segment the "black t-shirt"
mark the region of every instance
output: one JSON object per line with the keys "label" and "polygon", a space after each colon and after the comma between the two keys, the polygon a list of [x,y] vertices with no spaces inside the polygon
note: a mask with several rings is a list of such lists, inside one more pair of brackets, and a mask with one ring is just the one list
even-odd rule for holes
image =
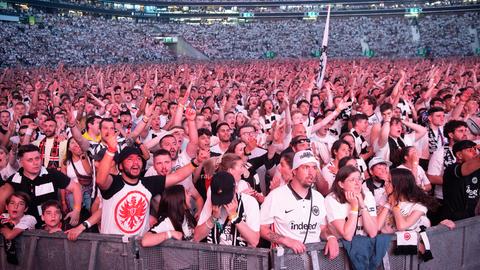
{"label": "black t-shirt", "polygon": [[124,181],[121,175],[111,175],[113,179],[111,186],[106,190],[99,189],[103,198],[108,200],[109,199],[122,190],[125,185],[135,186],[139,184],[143,184],[143,185],[152,195],[152,197],[159,194],[161,195],[165,189],[166,177],[161,175],[145,177],[140,177],[138,183],[134,184],[131,184]]}
{"label": "black t-shirt", "polygon": [[7,181],[12,186],[15,191],[21,191],[26,193],[31,197],[31,201],[28,207],[27,214],[34,216],[36,218],[39,225],[43,224],[40,217],[41,215],[41,205],[48,200],[55,200],[59,201],[59,189],[65,189],[70,183],[70,179],[64,174],[54,169],[47,169],[43,168],[38,176],[33,181],[23,175],[23,168],[20,168],[18,172],[9,178]]}
{"label": "black t-shirt", "polygon": [[444,218],[455,220],[463,219],[474,216],[475,207],[479,199],[480,179],[480,169],[467,176],[463,176],[461,170],[462,164],[456,163],[449,166],[445,169],[443,180],[443,190],[445,210]]}

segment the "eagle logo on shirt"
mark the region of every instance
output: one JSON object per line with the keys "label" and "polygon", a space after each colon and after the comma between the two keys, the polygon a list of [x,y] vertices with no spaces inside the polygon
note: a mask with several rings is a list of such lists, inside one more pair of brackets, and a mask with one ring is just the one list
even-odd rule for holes
{"label": "eagle logo on shirt", "polygon": [[120,199],[115,208],[115,222],[117,226],[121,231],[125,233],[130,234],[137,232],[143,225],[145,220],[148,206],[148,201],[145,195],[138,191],[131,191],[125,195],[122,199]]}

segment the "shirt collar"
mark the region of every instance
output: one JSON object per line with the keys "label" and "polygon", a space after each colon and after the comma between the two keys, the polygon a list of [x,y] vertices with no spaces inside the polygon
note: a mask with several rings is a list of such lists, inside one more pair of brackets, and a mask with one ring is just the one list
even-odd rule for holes
{"label": "shirt collar", "polygon": [[292,193],[297,200],[310,200],[312,196],[312,188],[309,188],[308,192],[305,198],[303,198],[297,193],[295,191],[291,186],[290,183],[287,185],[292,192]]}

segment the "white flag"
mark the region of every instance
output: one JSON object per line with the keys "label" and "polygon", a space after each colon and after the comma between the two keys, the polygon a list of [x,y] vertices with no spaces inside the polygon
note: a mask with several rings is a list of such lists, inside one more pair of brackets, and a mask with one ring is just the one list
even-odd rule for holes
{"label": "white flag", "polygon": [[328,9],[327,16],[324,31],[322,44],[320,62],[320,67],[319,69],[320,71],[317,77],[317,83],[316,81],[317,87],[318,89],[322,89],[323,81],[326,69],[327,60],[327,56],[326,52],[328,43],[329,28],[330,18],[330,6],[329,4]]}

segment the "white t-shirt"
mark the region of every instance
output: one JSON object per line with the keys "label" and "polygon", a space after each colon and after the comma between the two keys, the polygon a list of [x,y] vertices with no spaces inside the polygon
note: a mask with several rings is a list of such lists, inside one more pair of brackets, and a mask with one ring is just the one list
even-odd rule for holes
{"label": "white t-shirt", "polygon": [[[415,177],[417,186],[422,187],[429,184],[431,183],[427,177],[425,172],[421,166],[417,166],[417,174]],[[403,165],[399,165],[398,168],[402,168],[410,170],[410,169],[405,166],[402,164]]]}
{"label": "white t-shirt", "polygon": [[[441,147],[435,151],[430,157],[427,173],[429,175],[442,177],[444,173],[445,166],[444,165],[444,161],[445,151],[444,147]],[[435,187],[434,194],[436,198],[443,199],[443,194],[442,185],[440,185],[436,184]],[[454,155],[452,154],[453,159],[452,160],[453,163],[455,163],[456,159]]]}
{"label": "white t-shirt", "polygon": [[[153,226],[150,230],[152,232],[156,233],[160,233],[170,231],[175,231],[175,229],[170,219],[167,217],[161,222]],[[185,237],[183,238],[188,240],[193,239],[193,228],[188,227],[188,223],[186,218],[184,218],[182,225],[182,232],[184,236]]]}
{"label": "white t-shirt", "polygon": [[313,189],[311,189],[310,197],[302,198],[288,185],[284,185],[270,192],[261,207],[261,219],[260,223],[263,225],[273,224],[272,231],[299,241],[303,241],[308,227],[308,234],[304,243],[309,243],[320,242],[321,226],[327,224],[324,198],[320,193]]}
{"label": "white t-shirt", "polygon": [[327,182],[328,184],[328,188],[331,189],[331,188],[336,176],[336,174],[332,172],[330,168],[333,168],[334,166],[335,165],[331,162],[330,162],[325,166],[323,167],[321,171],[322,175]]}
{"label": "white t-shirt", "polygon": [[17,172],[19,170],[14,169],[10,164],[11,163],[7,163],[6,167],[0,170],[0,175],[1,177],[4,181]]}
{"label": "white t-shirt", "polygon": [[[378,140],[374,145],[375,156],[377,157],[381,157],[382,159],[390,161],[390,149],[388,141],[387,142],[383,147],[379,147],[378,144]],[[405,145],[406,146],[413,146],[415,142],[415,132],[413,132],[409,134],[406,134],[404,138],[401,138]],[[416,149],[419,150],[421,149]]]}
{"label": "white t-shirt", "polygon": [[[348,216],[351,209],[349,202],[343,204],[339,202],[334,194],[330,193],[325,199],[325,202],[328,222],[332,222],[335,220],[345,220]],[[364,201],[366,207],[371,217],[375,217],[377,216],[375,199],[372,194],[369,190],[363,190],[365,196]],[[366,235],[363,229],[363,223],[361,217],[362,212],[359,212],[359,216],[357,228],[356,233],[360,235]]]}
{"label": "white t-shirt", "polygon": [[[24,230],[35,229],[35,226],[37,222],[35,218],[36,217],[34,217],[30,215],[24,215],[20,220],[14,227],[16,229]],[[2,213],[0,219],[7,219],[9,218],[9,214],[7,213]]]}
{"label": "white t-shirt", "polygon": [[[418,220],[412,225],[406,230],[420,231],[420,226],[423,225],[426,227],[431,227],[430,222],[426,215],[427,211],[428,211],[426,207],[418,203],[408,202],[399,202],[398,206],[400,209],[400,213],[405,217],[411,215],[413,211],[419,211],[423,213]],[[385,224],[383,228],[381,228],[382,233],[392,233],[398,231],[395,222],[393,214],[390,212],[386,218]]]}

